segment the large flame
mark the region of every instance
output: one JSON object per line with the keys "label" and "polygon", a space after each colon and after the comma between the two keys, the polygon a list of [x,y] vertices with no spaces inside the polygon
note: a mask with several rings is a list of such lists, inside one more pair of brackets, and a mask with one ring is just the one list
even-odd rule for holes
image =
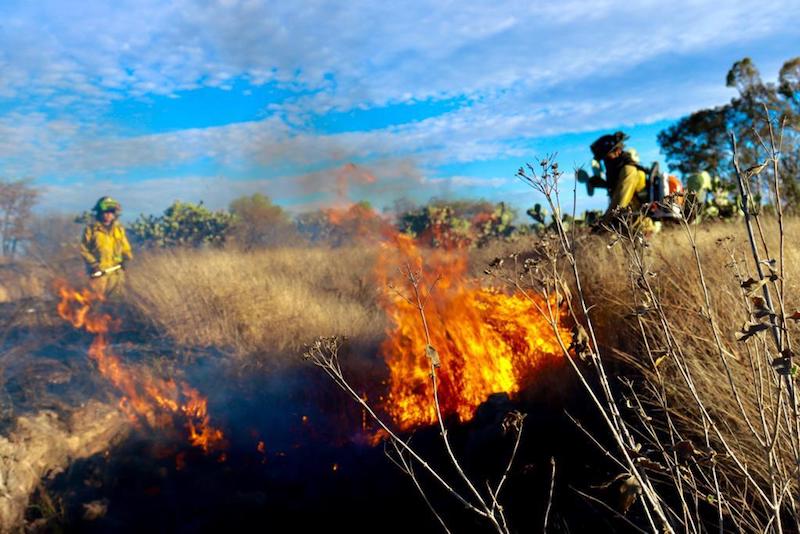
{"label": "large flame", "polygon": [[60,316],[77,328],[83,329],[95,336],[88,352],[91,359],[96,362],[99,372],[122,393],[120,408],[135,422],[143,421],[152,428],[170,425],[176,415],[185,419],[185,425],[190,443],[206,452],[222,448],[226,444],[222,431],[210,425],[206,399],[195,389],[184,383],[153,376],[143,368],[128,366],[111,350],[107,337],[115,321],[109,314],[97,311],[98,304],[102,303],[104,296],[89,289],[78,291],[60,283],[59,291],[60,299],[57,309]]}
{"label": "large flame", "polygon": [[[563,350],[556,334],[538,307],[546,308],[548,303],[533,296],[482,287],[466,277],[467,259],[464,250],[436,250],[426,254],[425,262],[412,237],[396,234],[383,248],[377,271],[378,280],[389,288],[381,302],[392,324],[381,350],[390,371],[390,389],[383,406],[400,428],[406,430],[417,426],[435,423],[437,417],[434,406],[430,356],[435,356],[427,346],[427,338],[442,364],[436,371],[439,401],[443,418],[454,414],[461,421],[471,420],[476,409],[490,394],[504,392],[514,395],[535,379],[545,365],[562,362]],[[419,311],[417,297],[408,279],[409,270],[419,277],[418,287],[420,302],[424,303],[425,324]],[[569,340],[569,329],[559,326],[561,340]]]}

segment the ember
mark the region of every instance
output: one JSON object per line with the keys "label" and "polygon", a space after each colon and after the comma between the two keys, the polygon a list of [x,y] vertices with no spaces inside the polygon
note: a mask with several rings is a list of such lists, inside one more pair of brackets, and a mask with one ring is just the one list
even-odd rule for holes
{"label": "ember", "polygon": [[119,406],[133,422],[143,422],[152,428],[163,427],[171,424],[175,415],[184,418],[189,442],[207,453],[225,447],[225,440],[222,431],[210,425],[210,418],[207,412],[207,401],[198,391],[187,384],[153,376],[144,369],[126,365],[109,347],[108,336],[114,323],[112,316],[97,311],[97,306],[103,302],[103,296],[88,289],[77,291],[62,284],[59,288],[60,302],[57,309],[60,316],[74,326],[95,336],[88,351],[90,358],[97,363],[98,370],[123,394]]}

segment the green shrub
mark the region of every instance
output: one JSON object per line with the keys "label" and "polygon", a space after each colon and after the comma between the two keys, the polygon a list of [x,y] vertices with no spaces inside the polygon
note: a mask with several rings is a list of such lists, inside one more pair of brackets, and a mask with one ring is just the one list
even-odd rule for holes
{"label": "green shrub", "polygon": [[434,200],[427,205],[404,212],[398,216],[398,227],[400,231],[410,234],[429,246],[451,248],[477,247],[484,246],[494,239],[511,237],[518,229],[512,224],[517,214],[503,202],[495,203],[480,201],[448,201]]}
{"label": "green shrub", "polygon": [[141,215],[129,228],[132,237],[145,246],[153,246],[157,247],[221,245],[226,239],[232,227],[234,216],[224,211],[212,212],[201,203],[197,204],[176,201],[159,216],[147,215]]}

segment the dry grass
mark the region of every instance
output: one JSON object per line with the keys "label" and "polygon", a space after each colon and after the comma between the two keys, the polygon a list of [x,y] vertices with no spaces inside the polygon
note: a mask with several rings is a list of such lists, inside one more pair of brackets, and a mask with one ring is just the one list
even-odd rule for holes
{"label": "dry grass", "polygon": [[384,318],[377,305],[375,284],[371,279],[375,251],[370,248],[285,248],[248,253],[236,250],[182,250],[152,253],[141,257],[131,269],[128,297],[132,305],[158,328],[179,343],[194,346],[216,346],[234,351],[239,356],[263,363],[284,352],[297,350],[317,336],[338,334],[347,336],[362,343],[376,343],[384,331]]}
{"label": "dry grass", "polygon": [[[644,255],[652,295],[637,284],[641,278],[630,253],[637,249],[611,235],[578,234],[575,253],[590,314],[610,380],[626,418],[637,430],[636,439],[650,459],[671,454],[670,444],[688,440],[707,458],[711,450],[717,454],[715,462],[698,465],[698,471],[717,472],[720,495],[724,496],[727,527],[763,530],[772,514],[771,505],[755,497],[754,484],[765,490],[788,482],[788,493],[797,503],[797,490],[793,473],[795,462],[790,417],[776,400],[780,378],[770,364],[776,355],[768,332],[742,342],[735,337],[749,319],[753,300],[745,295],[740,282],[757,275],[743,221],[692,226],[668,228],[650,241]],[[794,238],[800,230],[800,220],[787,220],[785,252],[786,309],[788,314],[800,308],[800,247]],[[494,257],[505,257],[511,252],[528,252],[537,258],[543,246],[528,242],[513,244],[497,243],[473,256],[484,265]],[[759,241],[760,258],[779,258],[778,229],[775,221],[762,221],[765,245]],[[699,478],[697,484],[688,484],[688,498],[706,502],[708,495],[716,495],[715,483]],[[703,286],[690,236],[694,237],[701,268],[708,289],[711,314],[720,338],[718,345],[705,306]],[[658,470],[650,475],[663,484],[664,495],[674,495],[673,478]],[[786,497],[781,505],[789,518],[794,512],[793,501]],[[776,421],[782,421],[775,448],[770,448]],[[789,336],[797,343],[799,328],[790,321]],[[716,426],[714,430],[702,413],[703,406]],[[716,506],[708,506],[708,513],[716,518]],[[644,411],[631,408],[643,401]],[[654,303],[660,306],[664,316],[659,314]],[[649,310],[641,306],[649,300]]]}
{"label": "dry grass", "polygon": [[[746,465],[751,475],[764,488],[769,487],[771,478],[766,448],[759,440],[776,416],[772,409],[776,405],[769,401],[778,389],[765,347],[771,341],[763,334],[746,342],[738,341],[735,335],[749,318],[748,303],[740,285],[741,280],[757,275],[742,223],[696,226],[696,241],[703,274],[710,293],[712,315],[720,334],[723,358],[720,354],[709,319],[703,315],[704,299],[695,257],[685,230],[677,228],[665,232],[652,241],[648,257],[653,271],[657,294],[700,400],[723,433],[731,449]],[[706,432],[710,447],[720,454],[721,490],[735,500],[744,494],[747,484],[718,437],[704,425],[698,402],[672,359],[667,357],[656,369],[646,352],[637,320],[632,313],[636,294],[640,293],[621,245],[608,248],[609,237],[589,240],[581,257],[586,293],[594,307],[593,316],[603,354],[617,363],[616,374],[634,377],[635,388],[654,387],[662,388],[680,439],[690,439],[698,447],[706,447]],[[786,308],[791,311],[800,307],[800,248],[793,238],[800,229],[800,221],[793,220],[787,225],[786,259]],[[663,329],[654,314],[644,314],[643,321],[648,340],[655,349],[665,347]],[[764,233],[770,255],[761,249],[761,258],[776,258],[778,253],[778,229],[767,222]],[[795,465],[788,432],[778,439],[776,451],[785,467]],[[747,514],[754,503],[739,502],[742,512]],[[643,390],[628,393],[646,398],[650,395]],[[797,328],[790,325],[791,336],[797,340]]]}
{"label": "dry grass", "polygon": [[[130,276],[130,301],[161,330],[181,344],[229,347],[247,362],[273,361],[276,353],[295,353],[305,343],[321,335],[344,334],[360,345],[377,346],[387,326],[376,299],[379,290],[372,276],[376,249],[356,248],[290,248],[247,253],[231,250],[157,252],[140,258]],[[683,228],[668,228],[652,240],[646,254],[658,298],[685,361],[700,400],[729,441],[730,449],[744,461],[753,479],[766,488],[770,475],[766,454],[756,435],[763,434],[762,415],[771,422],[770,402],[758,403],[774,394],[773,373],[763,348],[764,339],[737,342],[735,335],[748,317],[748,304],[739,281],[756,273],[741,222],[693,226],[699,255],[730,376],[719,353],[708,318],[703,315],[704,300],[694,253]],[[632,313],[639,290],[623,245],[608,247],[611,237],[586,235],[580,239],[577,258],[603,358],[611,365],[612,379],[618,392],[626,392],[625,380],[630,378],[640,399],[648,399],[648,388],[659,387],[668,401],[675,439],[690,439],[699,447],[705,447],[706,431],[698,404],[673,360],[666,358],[656,369],[646,352],[637,319]],[[800,306],[800,247],[793,238],[800,232],[800,220],[790,220],[787,225],[786,260],[786,304],[791,312]],[[716,436],[709,432],[709,446],[719,453],[722,492],[736,499],[746,485]],[[514,243],[496,243],[471,255],[471,274],[478,277],[491,259],[514,251],[534,250],[534,237]],[[647,339],[655,350],[663,345],[663,331],[655,316],[643,315]],[[764,231],[772,258],[777,255],[777,231],[767,222]],[[783,466],[792,464],[790,444],[778,441]],[[791,326],[797,340],[797,327]]]}
{"label": "dry grass", "polygon": [[51,277],[45,268],[32,261],[17,261],[0,263],[0,303],[11,302],[22,299],[39,298],[46,294],[48,287],[48,281]]}

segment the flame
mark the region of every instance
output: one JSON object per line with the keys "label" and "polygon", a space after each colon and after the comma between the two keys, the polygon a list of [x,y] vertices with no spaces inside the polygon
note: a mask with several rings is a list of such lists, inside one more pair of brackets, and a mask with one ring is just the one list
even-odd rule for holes
{"label": "flame", "polygon": [[61,299],[57,307],[58,315],[77,328],[82,329],[95,336],[88,351],[89,356],[97,365],[99,372],[121,392],[120,408],[135,422],[143,422],[152,428],[163,427],[172,424],[174,415],[183,416],[190,444],[207,452],[223,448],[226,443],[222,431],[211,426],[207,408],[207,400],[195,389],[186,384],[153,376],[144,369],[127,366],[111,349],[108,342],[109,333],[116,323],[110,315],[96,311],[98,305],[104,301],[103,295],[88,289],[77,291],[61,283],[58,291]]}
{"label": "flame", "polygon": [[[410,236],[399,234],[383,245],[377,269],[377,279],[390,289],[380,301],[392,324],[380,349],[390,372],[389,391],[383,407],[402,431],[436,422],[430,361],[426,353],[426,326],[430,342],[442,363],[436,374],[439,401],[443,418],[454,414],[461,422],[471,419],[476,409],[490,394],[504,392],[513,396],[538,377],[545,366],[562,362],[563,350],[556,333],[537,307],[558,306],[533,296],[482,287],[466,278],[467,258],[464,250],[433,250],[424,267],[417,245]],[[399,268],[418,273],[420,298],[424,305],[427,326],[423,323],[412,288]],[[569,330],[561,325],[557,335],[568,344]],[[396,261],[398,250],[402,260]]]}
{"label": "flame", "polygon": [[329,208],[323,211],[329,223],[338,228],[341,233],[356,241],[365,242],[375,242],[383,238],[389,233],[393,233],[390,223],[380,215],[370,206],[364,203],[355,203],[346,208]]}

